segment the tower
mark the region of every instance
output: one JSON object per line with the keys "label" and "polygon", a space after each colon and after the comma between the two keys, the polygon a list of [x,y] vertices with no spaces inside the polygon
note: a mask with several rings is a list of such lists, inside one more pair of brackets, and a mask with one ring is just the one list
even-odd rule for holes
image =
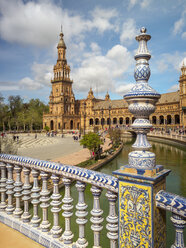
{"label": "tower", "polygon": [[56,130],[71,129],[78,128],[80,120],[78,120],[79,117],[74,95],[72,88],[73,81],[70,78],[70,67],[67,63],[66,54],[66,46],[63,38],[63,34],[61,31],[59,41],[57,47],[57,61],[53,69],[53,79],[51,80],[52,88],[49,99],[49,114],[44,114],[43,118],[44,128],[46,125],[50,127],[50,130]]}
{"label": "tower", "polygon": [[181,125],[186,126],[186,67],[184,63],[183,64],[181,68],[181,73],[179,81],[180,87],[180,118],[181,116],[180,121]]}

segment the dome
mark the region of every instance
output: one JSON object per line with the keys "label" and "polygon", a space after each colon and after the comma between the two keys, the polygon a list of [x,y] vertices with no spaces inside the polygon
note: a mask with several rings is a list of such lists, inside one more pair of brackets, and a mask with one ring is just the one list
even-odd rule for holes
{"label": "dome", "polygon": [[64,36],[62,32],[60,34],[60,38],[57,48],[65,48],[66,50],[66,47],[65,43],[63,39],[63,35]]}

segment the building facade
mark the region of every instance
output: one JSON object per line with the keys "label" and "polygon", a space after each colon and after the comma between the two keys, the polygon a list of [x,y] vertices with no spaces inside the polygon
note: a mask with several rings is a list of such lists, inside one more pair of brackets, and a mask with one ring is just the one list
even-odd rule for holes
{"label": "building facade", "polygon": [[[123,126],[132,124],[134,118],[128,110],[128,104],[124,99],[118,100],[111,100],[108,91],[104,100],[95,98],[95,97],[91,88],[86,99],[76,100],[72,87],[73,82],[70,78],[70,67],[67,63],[66,56],[66,46],[63,37],[62,31],[60,34],[60,39],[57,48],[58,56],[56,64],[53,69],[53,79],[51,80],[52,90],[49,99],[49,113],[43,115],[43,129],[47,126],[54,131],[63,132],[63,130],[81,130],[81,132],[103,129],[118,126]],[[156,106],[156,111],[150,116],[150,120],[155,127],[160,128],[171,128],[186,127],[186,66],[183,64],[179,81],[179,91],[162,94],[160,99]]]}

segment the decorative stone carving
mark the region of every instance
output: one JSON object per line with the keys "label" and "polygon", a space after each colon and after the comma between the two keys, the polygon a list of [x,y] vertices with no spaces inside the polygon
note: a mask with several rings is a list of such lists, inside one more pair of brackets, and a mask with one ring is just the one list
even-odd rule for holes
{"label": "decorative stone carving", "polygon": [[76,246],[80,248],[83,248],[88,246],[88,243],[86,239],[85,238],[85,224],[87,223],[87,219],[84,217],[86,217],[88,213],[86,210],[88,206],[86,204],[84,200],[84,193],[86,186],[86,184],[82,182],[78,181],[77,180],[76,187],[79,194],[78,203],[76,206],[77,211],[76,212],[76,216],[78,217],[76,221],[76,222],[79,226],[79,237],[77,241],[76,242]]}
{"label": "decorative stone carving", "polygon": [[90,218],[91,224],[92,222],[91,229],[93,230],[94,234],[94,244],[93,248],[100,248],[100,233],[103,228],[104,227],[100,224],[103,222],[102,213],[103,215],[103,210],[100,209],[100,201],[99,201],[102,190],[101,188],[94,186],[92,186],[91,189],[92,194],[94,198],[93,203],[93,209],[91,211],[92,217]]}
{"label": "decorative stone carving", "polygon": [[8,196],[8,203],[6,209],[7,214],[13,214],[14,209],[13,202],[13,198],[14,190],[13,192],[14,187],[13,172],[13,167],[15,167],[11,164],[7,164],[7,167],[6,167],[8,171],[8,178],[6,182],[6,189],[7,189],[6,193]]}
{"label": "decorative stone carving", "polygon": [[22,185],[23,185],[21,181],[21,175],[22,167],[17,165],[15,167],[15,171],[17,175],[16,180],[14,184],[15,188],[14,189],[15,194],[14,195],[16,199],[16,207],[14,212],[13,213],[16,218],[20,218],[23,212],[21,208],[20,202],[21,204],[22,189]]}
{"label": "decorative stone carving", "polygon": [[124,96],[125,100],[129,103],[129,110],[134,116],[136,118],[134,122],[131,126],[137,135],[136,141],[132,147],[137,151],[129,152],[129,166],[135,168],[150,169],[156,166],[155,161],[155,154],[148,151],[151,147],[151,146],[147,139],[147,134],[150,130],[152,128],[152,124],[150,123],[149,116],[151,114],[155,111],[155,105],[158,100],[160,96],[152,87],[148,85],[148,81],[150,76],[150,70],[148,62],[151,56],[148,50],[147,46],[147,42],[152,37],[146,33],[146,29],[142,28],[140,34],[135,38],[139,43],[139,47],[137,52],[135,56],[136,63],[136,67],[134,72],[134,76],[136,81],[136,85]]}
{"label": "decorative stone carving", "polygon": [[106,195],[108,199],[109,203],[109,214],[107,218],[106,219],[108,223],[106,226],[106,227],[108,231],[107,236],[110,240],[110,247],[115,248],[117,248],[118,230],[118,217],[116,213],[116,208],[117,194],[114,193],[110,191],[107,191]]}
{"label": "decorative stone carving", "polygon": [[33,216],[31,220],[31,224],[32,223],[34,227],[38,227],[41,220],[41,219],[38,214],[38,206],[40,202],[39,197],[40,199],[40,188],[38,182],[38,177],[40,172],[38,170],[32,169],[33,182],[33,186],[31,190],[31,196],[32,200],[31,202],[33,205]]}
{"label": "decorative stone carving", "polygon": [[40,174],[42,181],[42,189],[40,193],[40,199],[41,203],[40,206],[42,209],[42,214],[43,218],[41,223],[40,225],[42,232],[48,232],[49,230],[50,225],[51,225],[48,219],[48,209],[50,205],[49,201],[50,199],[49,194],[50,196],[50,193],[48,189],[47,184],[49,176],[49,173],[42,171]]}
{"label": "decorative stone carving", "polygon": [[71,216],[73,215],[72,208],[73,210],[73,206],[72,204],[73,200],[70,194],[70,186],[72,182],[72,180],[68,178],[63,178],[63,182],[65,186],[65,195],[63,199],[62,200],[63,203],[62,208],[65,211],[62,214],[65,219],[65,230],[63,234],[62,233],[62,238],[64,242],[64,244],[72,244],[72,240],[74,236],[74,235],[71,230]]}
{"label": "decorative stone carving", "polygon": [[32,186],[31,187],[30,180],[30,172],[31,172],[30,168],[24,167],[23,170],[25,178],[23,188],[22,195],[23,195],[22,199],[24,202],[24,211],[21,217],[24,223],[25,222],[29,222],[30,220],[31,214],[29,212],[29,202],[31,198],[30,196],[31,192],[31,190],[30,190]]}
{"label": "decorative stone carving", "polygon": [[4,211],[7,205],[6,202],[6,180],[7,182],[6,175],[6,164],[1,162],[0,165],[1,172],[0,187],[1,198],[0,207],[0,211]]}
{"label": "decorative stone carving", "polygon": [[175,243],[170,247],[173,248],[184,248],[184,236],[183,234],[184,228],[186,224],[186,219],[179,215],[173,213],[171,219],[172,222],[176,230],[175,241]]}
{"label": "decorative stone carving", "polygon": [[52,205],[51,211],[53,214],[53,226],[51,230],[51,232],[53,236],[53,238],[58,238],[60,237],[62,232],[62,228],[59,225],[59,213],[61,210],[61,208],[59,206],[61,205],[61,201],[60,200],[61,196],[59,192],[59,176],[53,174],[51,178],[53,182],[53,193],[51,197],[52,201],[51,202],[51,207]]}

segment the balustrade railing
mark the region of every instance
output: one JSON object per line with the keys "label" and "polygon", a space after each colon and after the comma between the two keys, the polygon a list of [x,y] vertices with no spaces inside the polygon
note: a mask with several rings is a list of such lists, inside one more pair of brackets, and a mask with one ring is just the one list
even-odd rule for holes
{"label": "balustrade railing", "polygon": [[175,243],[170,247],[173,248],[184,248],[184,233],[183,235],[184,228],[186,225],[186,198],[162,190],[157,193],[155,198],[156,202],[156,206],[162,209],[172,212],[172,215],[171,220],[175,228],[175,233],[176,231],[175,238]]}
{"label": "balustrade railing", "polygon": [[[94,238],[94,248],[100,248],[100,234],[103,227],[103,211],[100,205],[100,197],[103,189],[107,190],[105,199],[108,203],[109,214],[106,218],[107,223],[106,228],[108,231],[107,236],[110,241],[110,247],[117,248],[118,230],[118,218],[116,212],[116,205],[118,190],[118,179],[112,176],[77,167],[65,165],[57,163],[44,161],[12,155],[0,154],[0,168],[1,172],[0,187],[1,198],[0,207],[0,221],[19,231],[39,243],[46,247],[90,247],[88,243],[88,236],[90,236],[90,230],[87,237],[86,226],[88,213],[84,193],[86,188],[86,184],[91,184],[91,192],[93,196],[93,207],[90,212],[91,216],[90,220],[91,224],[92,234]],[[77,240],[74,240],[74,235],[71,228],[71,219],[74,214],[76,215],[77,230],[79,228],[79,236]],[[77,188],[78,202],[74,208],[73,199],[71,195],[71,185],[76,180],[75,188]],[[63,199],[59,191],[59,180],[62,179],[65,191]],[[64,217],[65,227],[63,231],[59,223],[60,213],[63,210],[62,216]],[[51,224],[47,215],[51,210],[53,217],[53,221]],[[52,192],[49,190],[48,183],[52,184]],[[41,208],[42,214],[42,219],[39,215],[39,208]]]}

